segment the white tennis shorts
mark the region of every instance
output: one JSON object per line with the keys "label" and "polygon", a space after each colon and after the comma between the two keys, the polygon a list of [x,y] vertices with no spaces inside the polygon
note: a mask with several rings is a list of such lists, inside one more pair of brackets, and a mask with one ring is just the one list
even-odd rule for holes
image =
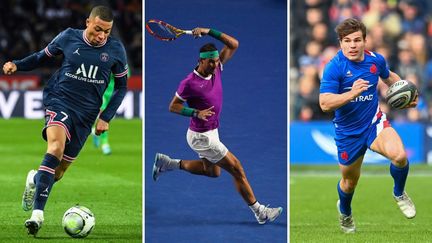
{"label": "white tennis shorts", "polygon": [[187,141],[190,147],[198,154],[200,158],[204,158],[208,160],[213,163],[216,163],[226,156],[228,150],[224,144],[219,140],[218,129],[214,129],[206,132],[201,133],[193,131],[188,128],[187,135]]}

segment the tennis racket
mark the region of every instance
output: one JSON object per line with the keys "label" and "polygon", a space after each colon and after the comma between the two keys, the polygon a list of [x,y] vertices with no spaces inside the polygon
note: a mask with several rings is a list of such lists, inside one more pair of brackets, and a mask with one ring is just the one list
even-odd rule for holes
{"label": "tennis racket", "polygon": [[155,37],[161,40],[166,41],[172,41],[184,34],[191,35],[193,34],[191,30],[183,30],[175,27],[163,21],[159,20],[151,19],[146,24],[146,28],[149,33]]}

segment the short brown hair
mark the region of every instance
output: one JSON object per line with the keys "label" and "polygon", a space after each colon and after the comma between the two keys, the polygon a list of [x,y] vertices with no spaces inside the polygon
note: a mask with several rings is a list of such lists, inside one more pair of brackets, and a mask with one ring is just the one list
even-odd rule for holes
{"label": "short brown hair", "polygon": [[367,38],[366,37],[366,26],[360,21],[354,18],[348,18],[336,26],[335,30],[338,36],[340,42],[346,36],[352,33],[356,32],[360,30],[362,33],[363,39]]}

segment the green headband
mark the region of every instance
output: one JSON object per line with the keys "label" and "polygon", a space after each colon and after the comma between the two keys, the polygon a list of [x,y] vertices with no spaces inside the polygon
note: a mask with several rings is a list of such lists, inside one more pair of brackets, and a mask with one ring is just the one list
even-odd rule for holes
{"label": "green headband", "polygon": [[207,58],[215,58],[219,57],[219,54],[217,50],[214,51],[200,52],[200,58],[204,59]]}

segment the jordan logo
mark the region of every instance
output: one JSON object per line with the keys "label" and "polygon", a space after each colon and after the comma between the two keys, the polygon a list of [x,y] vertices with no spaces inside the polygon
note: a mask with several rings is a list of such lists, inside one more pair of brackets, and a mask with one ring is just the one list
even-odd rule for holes
{"label": "jordan logo", "polygon": [[79,52],[79,48],[78,48],[72,53],[75,54],[80,55]]}
{"label": "jordan logo", "polygon": [[48,198],[49,190],[48,192],[49,188],[48,186],[41,194],[40,192],[40,196]]}

